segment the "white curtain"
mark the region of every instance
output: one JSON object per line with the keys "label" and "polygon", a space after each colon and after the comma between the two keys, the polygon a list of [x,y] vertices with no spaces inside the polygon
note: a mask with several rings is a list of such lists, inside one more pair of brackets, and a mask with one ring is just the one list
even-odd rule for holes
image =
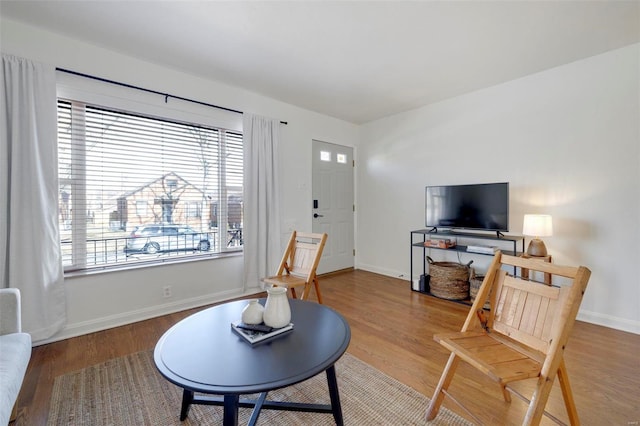
{"label": "white curtain", "polygon": [[280,130],[280,121],[245,113],[244,112],[243,123],[244,170],[244,228],[243,232],[244,248],[244,281],[245,289],[264,285],[259,280],[266,276],[273,275],[282,256],[282,248],[280,244],[280,206],[278,172],[278,149]]}
{"label": "white curtain", "polygon": [[23,330],[31,334],[33,341],[43,340],[53,335],[65,325],[66,313],[63,273],[57,216],[58,208],[56,78],[54,68],[18,57],[2,54],[2,82],[0,88],[0,277],[0,287],[18,288],[21,292]]}

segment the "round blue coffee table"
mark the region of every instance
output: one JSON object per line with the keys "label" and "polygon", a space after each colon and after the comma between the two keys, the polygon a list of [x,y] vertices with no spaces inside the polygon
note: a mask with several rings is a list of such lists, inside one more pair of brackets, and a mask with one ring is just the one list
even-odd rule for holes
{"label": "round blue coffee table", "polygon": [[[230,323],[240,319],[242,310],[248,301],[236,301],[209,308],[188,317],[177,323],[161,337],[155,348],[154,358],[157,369],[167,380],[184,389],[180,419],[186,419],[191,404],[224,405],[223,422],[225,426],[238,425],[238,407],[255,407],[248,424],[254,425],[262,409],[287,410],[332,413],[337,425],[342,425],[343,421],[334,364],[345,353],[350,341],[350,327],[344,318],[333,309],[316,303],[290,299],[294,330],[262,343],[251,345],[231,330]],[[306,380],[322,372],[326,372],[331,405],[270,401],[266,400],[267,392]],[[239,396],[260,393],[258,399],[244,399]]]}

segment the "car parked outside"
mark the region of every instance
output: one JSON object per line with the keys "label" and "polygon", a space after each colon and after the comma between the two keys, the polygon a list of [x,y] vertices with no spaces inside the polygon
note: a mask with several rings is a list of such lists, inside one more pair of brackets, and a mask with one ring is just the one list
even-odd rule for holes
{"label": "car parked outside", "polygon": [[161,252],[182,251],[189,250],[208,251],[211,246],[208,233],[204,233],[198,232],[186,225],[166,224],[149,224],[136,227],[128,237],[124,251],[128,255],[135,253],[155,254]]}

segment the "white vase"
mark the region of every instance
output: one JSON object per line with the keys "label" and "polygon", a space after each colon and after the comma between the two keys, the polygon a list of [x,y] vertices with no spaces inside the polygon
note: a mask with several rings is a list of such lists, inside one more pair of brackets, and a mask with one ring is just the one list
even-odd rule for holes
{"label": "white vase", "polygon": [[248,324],[261,324],[263,321],[263,314],[264,310],[263,306],[259,303],[258,299],[250,300],[250,303],[246,305],[242,312],[241,318],[243,323]]}
{"label": "white vase", "polygon": [[283,287],[274,287],[267,289],[268,295],[265,306],[263,318],[265,325],[275,328],[280,328],[289,324],[291,320],[291,311],[288,297],[287,296],[287,288]]}

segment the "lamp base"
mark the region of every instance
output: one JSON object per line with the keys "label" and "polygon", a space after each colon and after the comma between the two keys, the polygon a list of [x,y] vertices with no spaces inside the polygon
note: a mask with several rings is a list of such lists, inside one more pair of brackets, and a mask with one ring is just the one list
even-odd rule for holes
{"label": "lamp base", "polygon": [[527,249],[527,255],[534,257],[543,257],[547,256],[547,250],[544,242],[540,239],[535,238],[530,241],[530,243]]}

